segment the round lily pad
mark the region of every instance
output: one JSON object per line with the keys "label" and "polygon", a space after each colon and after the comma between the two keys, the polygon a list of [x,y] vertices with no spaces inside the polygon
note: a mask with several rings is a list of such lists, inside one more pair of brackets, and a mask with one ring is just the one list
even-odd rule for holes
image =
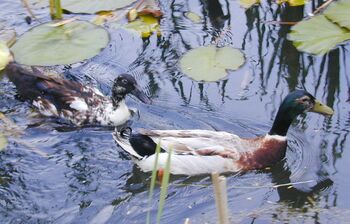
{"label": "round lily pad", "polygon": [[182,72],[197,81],[217,81],[227,76],[228,70],[236,70],[245,62],[244,54],[238,49],[226,46],[226,47],[219,48],[214,45],[208,45],[210,46],[201,47],[188,51],[180,60],[180,65]]}
{"label": "round lily pad", "polygon": [[60,26],[56,26],[52,23],[43,24],[33,28],[27,32],[16,42],[12,48],[13,53],[16,61],[23,64],[32,65],[39,65],[44,66],[70,64],[78,62],[92,57],[98,54],[102,49],[106,47],[109,41],[109,33],[103,28],[85,21],[74,21]]}
{"label": "round lily pad", "polygon": [[85,13],[92,14],[103,11],[108,11],[115,10],[119,8],[123,8],[135,2],[135,0],[79,0],[81,1],[73,0],[61,0],[62,8],[70,12],[75,13]]}

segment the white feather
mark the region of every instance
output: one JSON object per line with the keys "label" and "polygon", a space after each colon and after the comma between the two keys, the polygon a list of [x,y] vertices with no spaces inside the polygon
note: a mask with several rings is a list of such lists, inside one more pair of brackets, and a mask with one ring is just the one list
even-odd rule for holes
{"label": "white feather", "polygon": [[71,102],[70,105],[71,108],[82,112],[82,111],[86,111],[88,110],[88,106],[85,101],[86,100],[81,99],[81,98],[76,97],[75,96],[74,101]]}
{"label": "white feather", "polygon": [[110,123],[111,121],[115,126],[120,125],[124,123],[129,119],[131,115],[129,110],[123,99],[119,104],[116,110],[115,109],[112,104],[113,103],[108,104],[105,109],[104,112],[106,115],[106,122]]}
{"label": "white feather", "polygon": [[[214,172],[224,173],[225,172],[237,172],[241,169],[234,163],[232,159],[224,158],[220,156],[209,156],[187,155],[183,155],[171,154],[170,173],[178,175],[193,175],[206,174]],[[136,164],[145,172],[152,171],[155,161],[156,155],[152,155],[141,160],[135,160]],[[165,168],[167,161],[169,153],[160,153],[158,160],[158,168]]]}

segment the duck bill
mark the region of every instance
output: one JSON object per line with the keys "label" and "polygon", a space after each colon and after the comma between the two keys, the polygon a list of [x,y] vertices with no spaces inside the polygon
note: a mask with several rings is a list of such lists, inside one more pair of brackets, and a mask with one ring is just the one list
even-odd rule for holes
{"label": "duck bill", "polygon": [[327,116],[333,115],[334,112],[333,109],[332,109],[326,105],[317,100],[316,99],[313,107],[310,111],[312,112],[319,113],[325,115],[329,115]]}
{"label": "duck bill", "polygon": [[136,86],[134,90],[130,93],[137,97],[140,101],[146,104],[151,104],[152,102],[150,98],[141,90],[139,86]]}

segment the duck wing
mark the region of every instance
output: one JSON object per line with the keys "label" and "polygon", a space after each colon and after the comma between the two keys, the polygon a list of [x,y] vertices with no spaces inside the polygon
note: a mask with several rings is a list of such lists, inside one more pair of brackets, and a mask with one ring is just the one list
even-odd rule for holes
{"label": "duck wing", "polygon": [[22,100],[36,101],[36,105],[39,105],[43,107],[55,107],[59,111],[66,109],[67,110],[76,109],[74,110],[83,109],[87,109],[88,105],[93,103],[86,99],[92,99],[97,95],[102,95],[93,88],[84,86],[80,83],[55,77],[47,76],[35,68],[30,71],[15,63],[12,63],[7,66],[7,73],[9,78],[16,86],[19,95]]}
{"label": "duck wing", "polygon": [[217,155],[235,160],[239,158],[239,154],[243,152],[248,152],[256,149],[259,145],[259,141],[252,141],[245,139],[243,139],[236,135],[227,132],[221,131],[199,130],[149,130],[141,129],[139,133],[150,137],[155,143],[161,142],[161,146],[166,152],[171,148],[174,153],[179,154],[188,154],[206,156],[210,156]]}

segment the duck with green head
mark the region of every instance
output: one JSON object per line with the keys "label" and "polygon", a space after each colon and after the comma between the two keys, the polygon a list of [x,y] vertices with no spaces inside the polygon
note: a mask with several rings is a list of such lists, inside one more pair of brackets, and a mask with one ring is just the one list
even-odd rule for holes
{"label": "duck with green head", "polygon": [[161,153],[159,154],[158,167],[160,169],[164,168],[167,160],[169,150],[172,149],[170,172],[174,174],[195,175],[204,174],[214,172],[232,172],[245,171],[264,168],[270,166],[284,158],[287,146],[287,139],[286,135],[289,128],[294,119],[299,115],[305,112],[314,112],[326,115],[333,115],[333,110],[316,99],[309,92],[302,90],[295,90],[287,95],[280,106],[277,114],[271,129],[266,135],[254,138],[242,138],[229,132],[205,130],[141,130],[137,133],[131,133],[131,129],[126,129],[120,132],[114,133],[114,138],[119,145],[132,157],[142,170],[146,172],[152,170],[154,165],[156,143],[161,142]]}

